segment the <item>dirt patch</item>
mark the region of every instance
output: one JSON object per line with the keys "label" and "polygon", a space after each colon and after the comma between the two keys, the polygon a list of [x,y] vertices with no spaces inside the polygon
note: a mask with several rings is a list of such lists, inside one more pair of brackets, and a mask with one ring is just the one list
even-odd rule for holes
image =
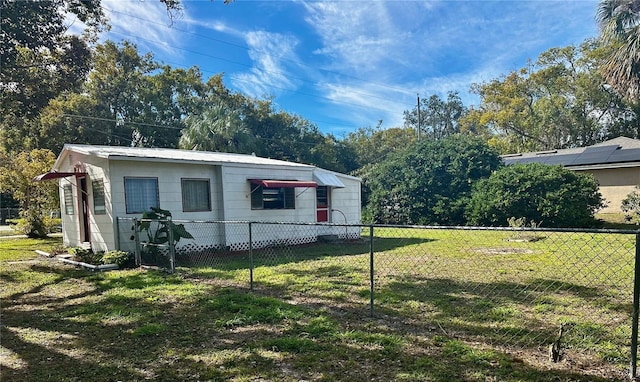
{"label": "dirt patch", "polygon": [[521,254],[531,254],[535,252],[529,249],[523,248],[499,247],[495,248],[484,248],[476,249],[475,252],[483,254],[494,255],[500,255]]}

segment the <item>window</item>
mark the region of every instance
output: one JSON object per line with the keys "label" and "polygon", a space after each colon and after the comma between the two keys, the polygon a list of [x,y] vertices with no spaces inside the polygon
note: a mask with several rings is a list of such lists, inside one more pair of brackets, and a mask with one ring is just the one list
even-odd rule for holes
{"label": "window", "polygon": [[92,181],[92,189],[94,209],[94,214],[99,215],[106,214],[106,209],[104,188],[104,184],[102,179]]}
{"label": "window", "polygon": [[158,178],[141,178],[125,177],[124,180],[125,191],[126,211],[127,214],[139,213],[150,210],[151,207],[159,207],[158,184]]}
{"label": "window", "polygon": [[252,184],[251,191],[251,209],[295,209],[295,188],[284,187],[280,188],[268,188],[261,186],[263,185]]}
{"label": "window", "polygon": [[68,184],[63,186],[64,201],[65,211],[66,215],[73,215],[74,213],[74,207],[73,198],[72,185]]}
{"label": "window", "polygon": [[183,211],[187,212],[206,211],[211,211],[210,184],[209,179],[182,179],[182,197]]}
{"label": "window", "polygon": [[318,186],[316,190],[317,200],[317,207],[320,208],[328,208],[329,204],[328,187],[326,186]]}

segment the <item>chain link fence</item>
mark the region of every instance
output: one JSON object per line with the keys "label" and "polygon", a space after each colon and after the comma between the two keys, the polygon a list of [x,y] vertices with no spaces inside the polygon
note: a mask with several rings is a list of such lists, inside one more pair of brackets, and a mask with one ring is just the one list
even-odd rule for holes
{"label": "chain link fence", "polygon": [[136,222],[120,219],[119,226],[121,249],[136,251],[141,264],[158,266],[173,270],[177,267],[188,267],[190,274],[205,278],[213,278],[300,304],[334,310],[355,317],[371,315],[388,320],[388,324],[409,327],[416,333],[453,337],[469,342],[522,354],[546,352],[553,358],[553,344],[559,341],[565,354],[597,367],[631,367],[630,375],[636,377],[638,296],[640,289],[635,283],[638,232],[632,231],[513,229],[454,227],[417,227],[243,222],[180,222],[191,237],[151,246],[147,237],[135,233]]}
{"label": "chain link fence", "polygon": [[3,225],[7,223],[7,219],[15,219],[19,218],[19,209],[17,208],[0,208],[0,225]]}

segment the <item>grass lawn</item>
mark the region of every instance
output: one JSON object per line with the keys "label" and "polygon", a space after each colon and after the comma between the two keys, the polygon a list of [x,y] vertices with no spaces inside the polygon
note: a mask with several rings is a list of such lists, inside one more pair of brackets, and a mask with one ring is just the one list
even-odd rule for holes
{"label": "grass lawn", "polygon": [[[206,259],[200,267],[179,269],[175,276],[142,269],[97,273],[78,269],[35,256],[34,249],[46,250],[58,244],[59,240],[0,239],[0,294],[2,312],[0,362],[3,381],[133,381],[137,380],[192,381],[597,381],[625,380],[630,332],[630,279],[634,244],[632,235],[552,234],[534,242],[508,242],[514,232],[454,231],[437,230],[408,232],[388,229],[375,233],[375,315],[369,316],[369,238],[346,244],[309,245],[297,248],[269,248],[255,252],[254,293],[249,292],[247,260],[244,256]],[[557,363],[548,362],[547,345],[563,322],[567,327],[564,361]]]}

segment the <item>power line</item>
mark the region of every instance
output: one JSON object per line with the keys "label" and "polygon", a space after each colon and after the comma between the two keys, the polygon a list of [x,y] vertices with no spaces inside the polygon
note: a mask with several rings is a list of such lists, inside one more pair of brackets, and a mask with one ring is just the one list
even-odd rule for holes
{"label": "power line", "polygon": [[98,117],[64,113],[60,116],[65,117],[80,118],[85,119],[103,121],[108,122],[112,122],[116,124],[130,124],[143,126],[154,127],[166,128],[171,129],[182,130],[183,128],[174,126],[153,124],[140,122],[126,121],[122,121],[117,119],[113,119]]}
{"label": "power line", "polygon": [[[171,126],[137,122],[123,121],[107,118],[73,114],[64,113],[60,116],[67,118],[72,118],[92,120],[115,123],[129,124],[168,129],[182,130],[187,129]],[[82,128],[89,130],[98,132],[132,142],[133,143],[133,139],[122,136],[115,135],[101,130],[88,127],[84,124]],[[254,134],[254,138],[261,140],[282,142],[284,140],[277,138],[271,138],[256,136]],[[320,142],[311,142],[296,140],[297,143],[308,145],[316,145]],[[323,138],[327,138],[324,135],[323,133]]]}

